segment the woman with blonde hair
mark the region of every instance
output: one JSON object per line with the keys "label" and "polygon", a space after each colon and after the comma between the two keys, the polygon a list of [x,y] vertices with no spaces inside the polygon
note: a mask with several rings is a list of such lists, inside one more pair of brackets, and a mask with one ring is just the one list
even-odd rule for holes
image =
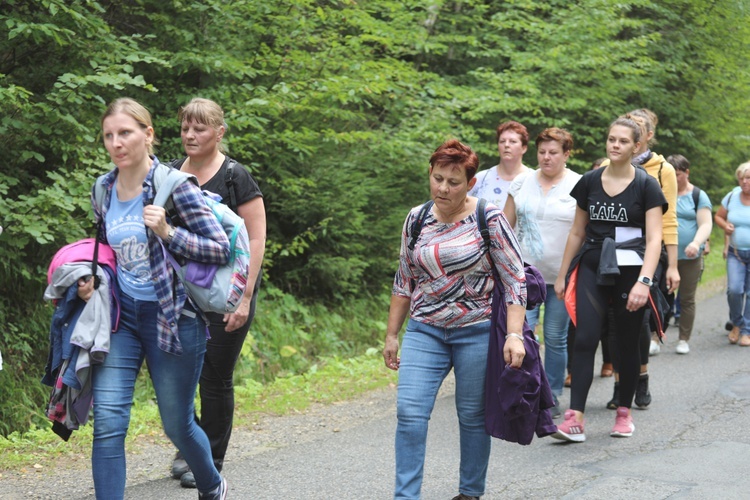
{"label": "woman with blonde hair", "polygon": [[[572,369],[570,409],[565,412],[565,420],[558,428],[555,438],[575,442],[585,442],[584,415],[588,394],[593,378],[595,354],[610,304],[615,318],[615,338],[620,361],[621,387],[615,423],[610,435],[614,437],[630,437],[635,429],[630,411],[637,384],[639,368],[638,338],[660,252],[662,214],[668,204],[656,181],[631,163],[634,153],[640,145],[641,128],[630,118],[620,117],[611,124],[607,138],[608,166],[585,173],[570,193],[577,203],[575,219],[567,241],[555,288],[558,298],[564,300],[567,286],[575,300],[575,321],[577,326]],[[566,280],[566,274],[576,275],[576,282]]]}
{"label": "woman with blonde hair", "polygon": [[725,234],[730,240],[726,257],[727,261],[727,297],[729,308],[730,320],[733,326],[728,336],[729,343],[744,346],[750,346],[750,304],[748,298],[750,289],[750,161],[738,166],[735,174],[739,185],[724,197],[714,219],[715,223],[724,230]]}
{"label": "woman with blonde hair", "polygon": [[[218,500],[226,499],[227,484],[212,462],[208,438],[194,419],[194,398],[206,345],[206,325],[189,299],[182,282],[172,273],[164,273],[165,266],[164,248],[175,255],[198,262],[223,265],[229,259],[230,245],[223,228],[207,204],[198,186],[191,182],[180,183],[172,193],[175,211],[184,224],[179,227],[172,226],[163,207],[151,204],[155,191],[153,179],[156,169],[166,169],[152,153],[156,141],[149,111],[138,102],[125,98],[111,102],[102,119],[102,138],[115,168],[98,179],[92,192],[92,203],[96,220],[102,225],[98,237],[112,248],[116,254],[120,312],[117,330],[111,336],[110,350],[102,364],[93,365],[94,431],[92,465],[96,497],[105,500],[115,500],[124,498],[126,475],[125,440],[129,424],[135,383],[143,361],[147,362],[165,432],[194,471],[200,498]],[[87,301],[94,292],[94,280],[79,282],[78,295]],[[100,206],[96,194],[100,188],[105,192]]]}
{"label": "woman with blonde hair", "polygon": [[[207,313],[210,334],[200,379],[201,414],[199,424],[209,438],[213,460],[217,469],[221,472],[231,435],[235,405],[233,380],[235,367],[255,313],[257,297],[262,275],[261,270],[265,246],[266,220],[262,194],[258,185],[247,169],[224,153],[223,140],[226,129],[223,110],[216,102],[203,98],[194,98],[179,111],[182,143],[187,157],[172,163],[175,167],[196,177],[202,189],[218,194],[224,203],[244,219],[250,242],[250,259],[248,271],[248,284],[242,301],[235,313],[227,314]],[[195,476],[178,452],[172,466],[172,477],[179,479],[183,487],[196,487]]]}

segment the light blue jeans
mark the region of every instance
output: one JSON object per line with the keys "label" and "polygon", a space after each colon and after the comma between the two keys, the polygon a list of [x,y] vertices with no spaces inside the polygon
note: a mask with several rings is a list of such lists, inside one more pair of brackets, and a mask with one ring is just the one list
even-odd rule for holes
{"label": "light blue jeans", "polygon": [[94,419],[94,434],[92,464],[96,498],[103,500],[118,500],[124,497],[126,474],[125,439],[128,429],[136,379],[145,357],[155,390],[158,406],[165,432],[182,454],[194,474],[200,492],[209,492],[219,486],[221,478],[213,463],[209,442],[204,432],[195,422],[194,401],[197,384],[202,369],[206,343],[205,323],[198,316],[190,318],[184,313],[179,320],[178,327],[183,353],[179,356],[163,352],[158,345],[156,324],[157,302],[135,300],[123,293],[121,297],[120,327],[111,337],[110,353],[106,357],[104,363],[93,367]]}
{"label": "light blue jeans", "polygon": [[734,326],[739,326],[741,330],[741,335],[750,335],[750,305],[747,297],[750,292],[750,250],[737,250],[735,256],[735,250],[730,246],[727,257],[727,296],[730,320]]}
{"label": "light blue jeans", "polygon": [[[545,351],[544,360],[544,366],[553,395],[562,396],[567,362],[567,336],[570,319],[563,300],[558,299],[554,290],[554,285],[547,284],[546,300],[543,304],[545,309],[544,315],[543,330]],[[539,321],[541,304],[526,313],[526,318],[533,332]]]}
{"label": "light blue jeans", "polygon": [[410,320],[402,342],[397,401],[397,426],[395,442],[396,470],[395,499],[419,499],[423,476],[428,424],[440,385],[453,367],[456,381],[455,398],[460,434],[460,473],[459,492],[472,496],[484,495],[485,482],[491,446],[491,438],[485,431],[484,408],[485,379],[490,327],[489,321],[460,328],[441,328]]}

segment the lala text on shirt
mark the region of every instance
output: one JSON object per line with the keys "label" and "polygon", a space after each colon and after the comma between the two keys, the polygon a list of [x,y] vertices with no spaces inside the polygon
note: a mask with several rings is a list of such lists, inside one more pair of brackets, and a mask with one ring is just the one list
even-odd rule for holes
{"label": "lala text on shirt", "polygon": [[611,221],[628,222],[628,217],[626,208],[619,203],[607,203],[597,202],[596,205],[589,206],[589,212],[590,220]]}

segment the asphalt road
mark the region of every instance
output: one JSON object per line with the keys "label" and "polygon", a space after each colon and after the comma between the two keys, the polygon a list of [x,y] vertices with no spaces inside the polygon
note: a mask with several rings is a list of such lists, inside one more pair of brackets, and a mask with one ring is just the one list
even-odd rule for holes
{"label": "asphalt road", "polygon": [[[699,303],[690,355],[675,355],[677,330],[671,326],[662,353],[650,359],[652,405],[646,410],[634,410],[635,435],[627,439],[610,438],[609,431],[614,422],[614,411],[604,408],[612,393],[612,379],[595,377],[587,404],[586,443],[570,444],[548,438],[536,439],[528,447],[494,440],[484,500],[521,498],[638,499],[750,499],[750,475],[745,467],[750,454],[750,435],[743,434],[750,421],[750,349],[728,344],[723,326],[727,315],[726,297],[721,293]],[[391,499],[393,486],[395,415],[395,389],[381,393],[372,406],[348,425],[319,423],[322,429],[309,439],[300,439],[290,444],[259,448],[241,458],[228,461],[224,469],[230,485],[229,499]],[[431,420],[423,492],[424,500],[447,500],[458,494],[458,429],[450,386],[438,400]],[[197,492],[180,488],[177,481],[161,477],[127,487],[126,499],[195,499]],[[568,389],[560,402],[567,407]]]}

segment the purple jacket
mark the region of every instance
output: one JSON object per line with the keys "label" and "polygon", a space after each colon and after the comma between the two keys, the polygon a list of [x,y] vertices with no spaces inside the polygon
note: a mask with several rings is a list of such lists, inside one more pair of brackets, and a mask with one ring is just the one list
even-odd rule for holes
{"label": "purple jacket", "polygon": [[[485,389],[485,429],[488,434],[499,439],[526,445],[531,443],[535,431],[539,438],[552,434],[557,430],[548,409],[554,406],[553,396],[540,358],[539,345],[525,320],[523,333],[526,352],[521,369],[513,369],[506,366],[503,357],[507,320],[507,308],[501,283],[496,278],[492,301],[491,327]],[[546,284],[536,268],[527,265],[525,269],[527,281],[527,310],[543,302],[546,297]]]}

